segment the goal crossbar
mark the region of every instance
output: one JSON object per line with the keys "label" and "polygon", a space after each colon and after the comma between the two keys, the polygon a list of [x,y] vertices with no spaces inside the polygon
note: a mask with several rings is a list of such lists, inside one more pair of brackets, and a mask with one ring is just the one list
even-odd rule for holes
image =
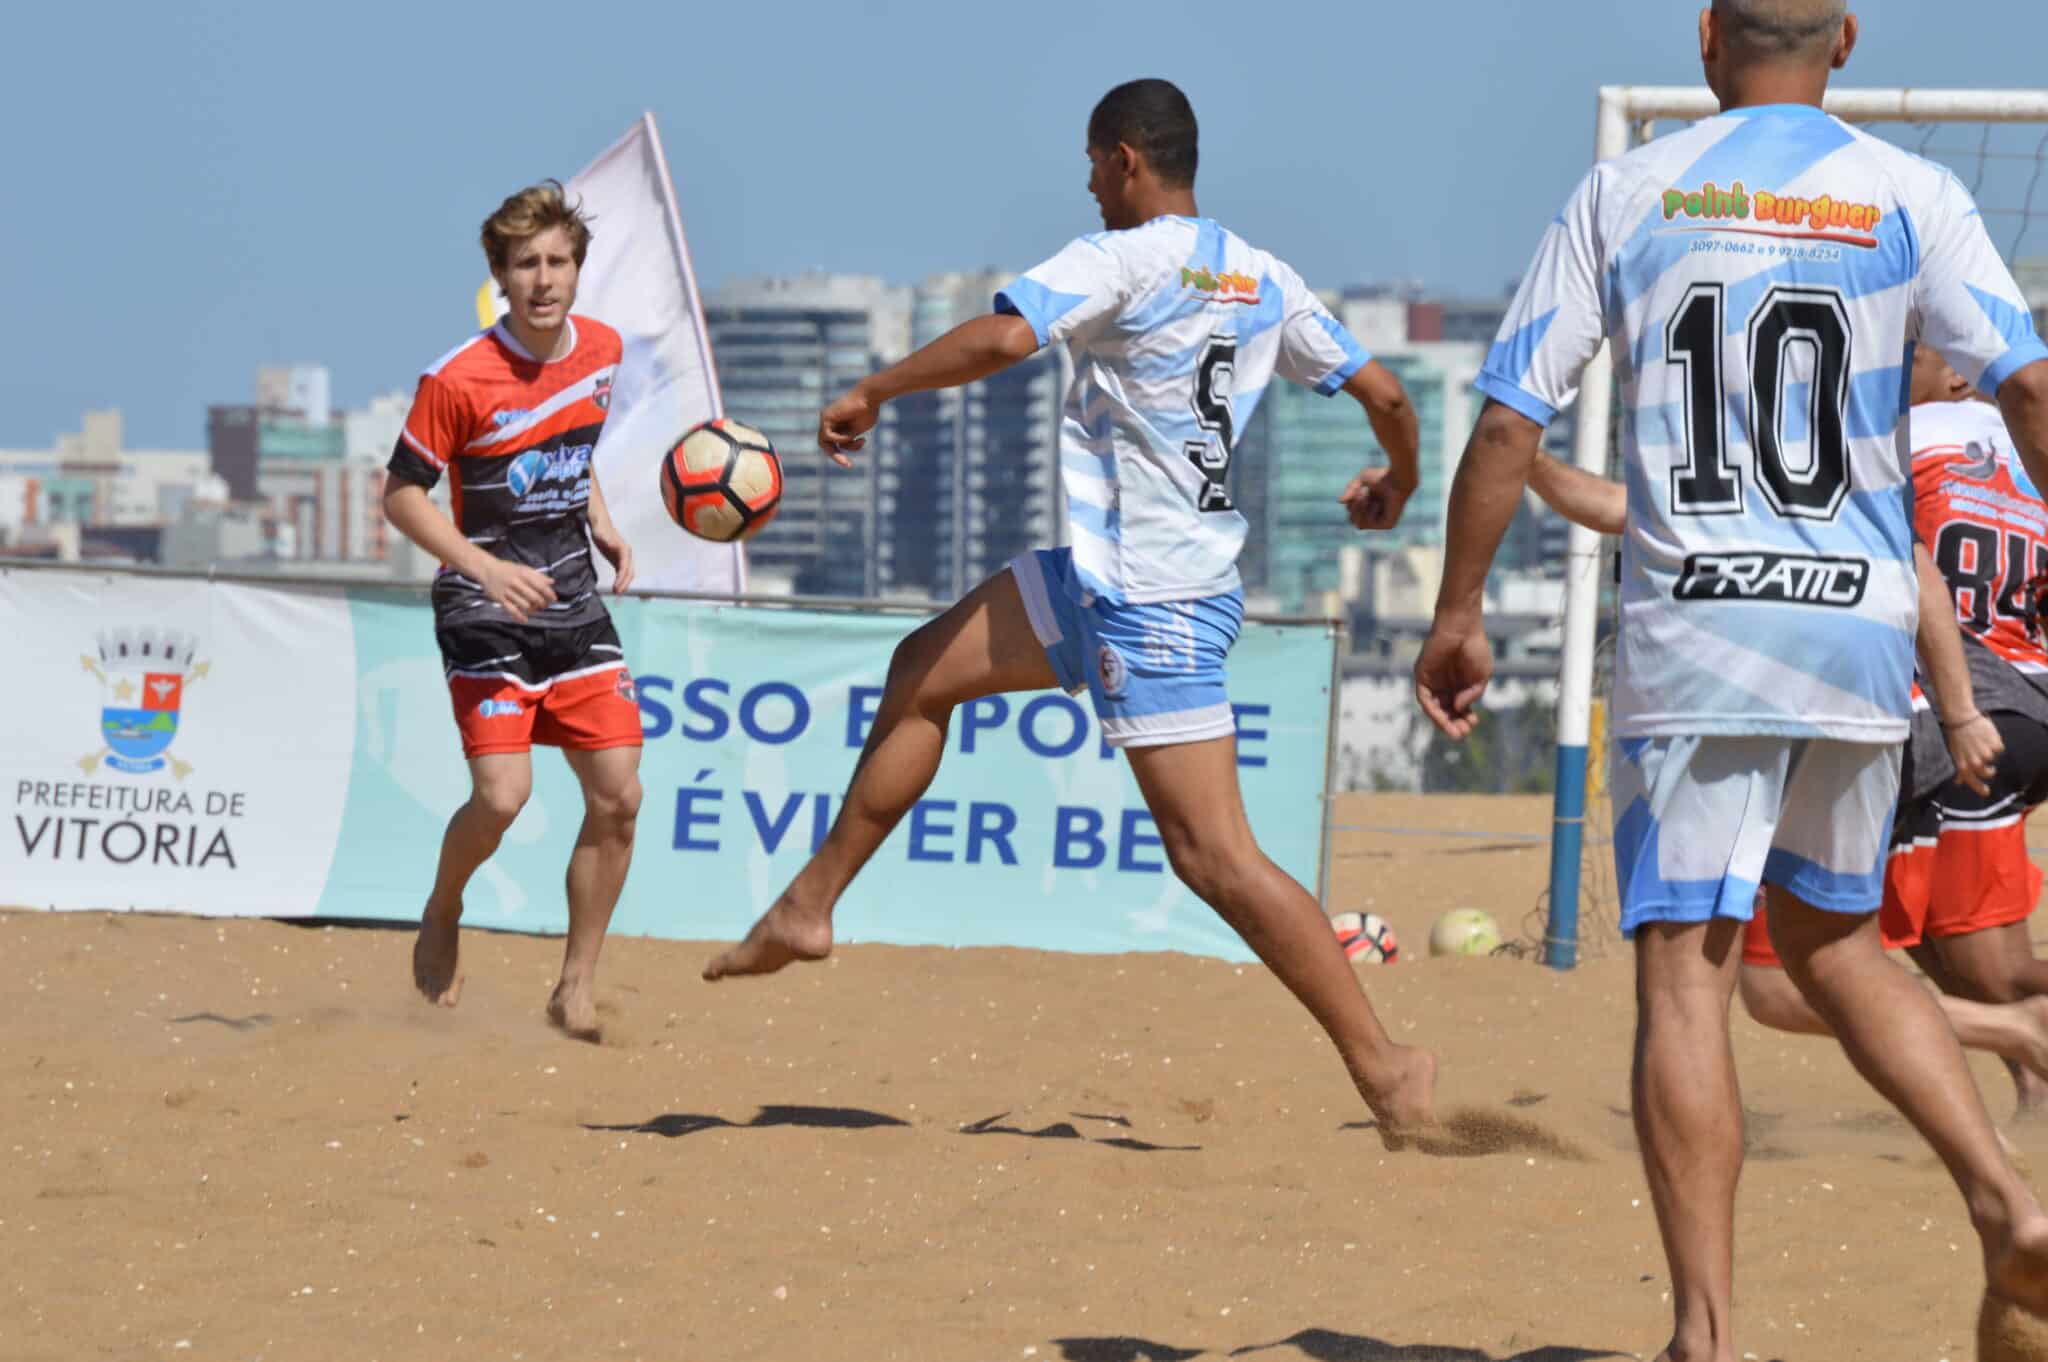
{"label": "goal crossbar", "polygon": [[[1581,875],[1587,802],[1588,749],[1599,593],[1600,539],[1593,531],[1574,525],[1569,529],[1563,647],[1558,699],[1556,768],[1549,903],[1543,957],[1550,967],[1568,969],[1577,964]],[[1849,122],[1966,123],[2048,123],[2048,90],[1951,90],[1900,88],[1833,90],[1824,99],[1826,111]],[[1599,89],[1594,154],[1596,163],[1625,153],[1638,129],[1665,119],[1697,120],[1720,112],[1719,100],[1705,87],[1606,86]],[[1611,359],[1604,344],[1582,375],[1573,461],[1580,469],[1606,476],[1613,379]]]}

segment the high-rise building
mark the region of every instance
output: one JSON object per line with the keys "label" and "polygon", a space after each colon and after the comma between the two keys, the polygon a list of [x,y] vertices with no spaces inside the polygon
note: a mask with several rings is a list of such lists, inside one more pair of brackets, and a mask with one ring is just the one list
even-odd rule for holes
{"label": "high-rise building", "polygon": [[1416,298],[1410,301],[1407,318],[1408,340],[1421,342],[1436,341],[1492,345],[1512,301],[1513,288],[1495,298]]}
{"label": "high-rise building", "polygon": [[343,411],[341,420],[344,429],[343,458],[355,462],[387,463],[396,447],[411,405],[411,394],[403,392],[392,392],[373,397],[365,408]]}
{"label": "high-rise building", "polygon": [[2034,317],[2037,332],[2048,336],[2048,256],[2017,261],[2014,266],[2015,278],[2022,288],[2023,295]]}
{"label": "high-rise building", "polygon": [[783,580],[799,594],[872,597],[883,593],[881,563],[875,551],[884,516],[881,500],[891,457],[887,432],[878,431],[848,470],[831,463],[816,447],[817,418],[824,406],[878,366],[901,356],[909,346],[910,292],[870,276],[814,275],[739,280],[718,290],[705,313],[728,415],[765,432],[781,453],[786,487],[778,516],[746,548],[753,577]]}
{"label": "high-rise building", "polygon": [[[1064,389],[1062,350],[1054,346],[987,379],[956,389],[915,394],[891,403],[887,439],[890,455],[882,496],[889,514],[877,549],[885,594],[921,594],[942,600],[957,598],[1024,550],[1059,543],[1063,533],[1056,438]],[[915,287],[911,311],[911,344],[920,347],[969,319],[988,314],[995,291],[1015,278],[1014,273],[991,271],[935,275]]]}
{"label": "high-rise building", "polygon": [[1232,481],[1238,505],[1250,524],[1241,570],[1249,587],[1285,613],[1318,612],[1326,607],[1326,594],[1342,592],[1341,550],[1356,545],[1376,553],[1441,545],[1450,483],[1478,406],[1471,385],[1485,356],[1484,347],[1469,344],[1409,343],[1374,355],[1401,381],[1416,414],[1420,438],[1419,483],[1396,530],[1361,540],[1335,499],[1358,470],[1386,459],[1357,403],[1344,396],[1326,398],[1282,381],[1271,384],[1238,444]]}
{"label": "high-rise building", "polygon": [[325,426],[332,418],[331,385],[329,371],[323,366],[308,363],[259,367],[256,377],[256,405],[267,412],[293,414],[310,425]]}

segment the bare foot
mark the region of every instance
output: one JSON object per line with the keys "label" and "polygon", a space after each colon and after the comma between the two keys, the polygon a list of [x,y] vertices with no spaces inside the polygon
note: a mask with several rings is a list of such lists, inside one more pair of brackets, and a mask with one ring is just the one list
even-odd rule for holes
{"label": "bare foot", "polygon": [[1415,1047],[1396,1046],[1397,1058],[1391,1079],[1375,1085],[1355,1078],[1361,1095],[1374,1114],[1383,1145],[1392,1152],[1404,1148],[1408,1139],[1432,1128],[1437,1121],[1434,1105],[1438,1061],[1431,1052]]}
{"label": "bare foot", "polygon": [[414,984],[425,999],[439,1006],[453,1008],[458,1003],[463,981],[459,968],[459,917],[434,912],[431,907],[423,916],[413,953]]}
{"label": "bare foot", "polygon": [[2010,1004],[2015,1015],[2021,1019],[2026,1037],[2025,1049],[2016,1057],[2024,1067],[2013,1074],[2018,1092],[2018,1115],[2037,1116],[2048,1106],[2048,997],[2030,996]]}
{"label": "bare foot", "polygon": [[1696,1353],[1682,1349],[1675,1340],[1662,1351],[1657,1354],[1655,1362],[1691,1362],[1696,1357],[1702,1359],[1713,1359],[1717,1356],[1710,1346]]}
{"label": "bare foot", "polygon": [[571,1038],[593,1044],[602,1043],[602,1030],[592,992],[587,983],[572,983],[565,979],[556,985],[547,1007],[547,1015],[551,1023]]}
{"label": "bare foot", "polygon": [[2041,1362],[2048,1357],[2048,1321],[2018,1305],[1987,1292],[1981,1303],[1977,1332],[1977,1362]]}
{"label": "bare foot", "polygon": [[2009,1228],[1992,1226],[1985,1231],[1985,1256],[1987,1283],[1987,1301],[1994,1297],[2034,1317],[2048,1338],[2048,1216],[2037,1206]]}
{"label": "bare foot", "polygon": [[833,943],[830,915],[806,911],[785,899],[777,901],[752,927],[744,940],[717,957],[705,967],[702,977],[711,982],[725,977],[770,974],[794,962],[820,960],[829,955]]}

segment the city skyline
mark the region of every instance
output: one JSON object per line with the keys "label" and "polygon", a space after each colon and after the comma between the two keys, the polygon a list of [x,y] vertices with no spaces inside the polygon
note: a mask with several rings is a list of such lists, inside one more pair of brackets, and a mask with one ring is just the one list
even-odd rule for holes
{"label": "city skyline", "polygon": [[[1589,159],[1594,87],[1603,82],[1698,83],[1689,11],[1606,0],[1569,6],[1506,6],[1477,25],[1468,10],[1416,7],[1369,15],[1334,5],[1283,6],[1248,28],[1238,7],[1039,5],[1017,23],[951,6],[892,7],[887,22],[839,9],[608,12],[605,32],[633,40],[577,47],[582,65],[534,76],[514,61],[556,12],[516,1],[482,10],[361,5],[348,20],[223,6],[137,13],[108,34],[59,6],[23,16],[23,48],[70,57],[26,66],[0,93],[0,109],[20,128],[63,116],[63,136],[19,139],[17,175],[39,209],[12,219],[15,324],[29,358],[0,367],[0,447],[44,446],[90,409],[122,406],[137,445],[192,449],[204,441],[204,405],[233,393],[252,364],[309,360],[331,367],[340,406],[410,384],[417,371],[463,332],[481,266],[474,225],[505,191],[545,174],[570,175],[648,108],[660,119],[695,260],[707,291],[741,276],[823,270],[908,282],[938,271],[1029,265],[1095,224],[1082,184],[1081,130],[1091,101],[1116,80],[1159,73],[1185,85],[1204,121],[1203,208],[1287,257],[1321,288],[1367,279],[1419,279],[1441,294],[1490,296],[1503,289]],[[1871,7],[1845,84],[1994,87],[2039,84],[2032,57],[2048,38],[2048,10],[2000,0],[1960,24],[1926,6]],[[2027,254],[2048,254],[2048,230],[2036,230]]]}
{"label": "city skyline", "polygon": [[[119,410],[90,412],[50,450],[0,450],[0,552],[102,561],[137,559],[175,567],[415,578],[432,564],[386,530],[380,506],[385,460],[411,399],[394,391],[357,410],[333,404],[333,375],[317,364],[257,368],[252,393],[209,405],[206,451],[152,451],[127,444]],[[802,456],[785,459],[781,514],[749,546],[750,588],[761,593],[899,600],[954,599],[1019,553],[1067,539],[1056,440],[1068,371],[1062,351],[1048,350],[998,376],[893,402],[851,472]],[[1337,318],[1400,375],[1418,409],[1422,481],[1399,533],[1362,544],[1334,502],[1334,490],[1381,453],[1355,405],[1279,383],[1244,418],[1232,490],[1248,520],[1243,569],[1248,601],[1287,615],[1387,609],[1412,614],[1415,588],[1431,578],[1448,488],[1478,396],[1471,386],[1508,302],[1442,300],[1364,284],[1328,296]],[[1007,272],[940,273],[903,288],[869,276],[819,274],[734,281],[710,299],[706,320],[729,404],[786,449],[808,448],[819,403],[984,308]],[[1521,517],[1500,562],[1501,580],[1554,577],[1563,547],[1549,516]],[[1391,578],[1355,556],[1409,555]],[[1569,419],[1552,429],[1557,449],[1570,441]]]}

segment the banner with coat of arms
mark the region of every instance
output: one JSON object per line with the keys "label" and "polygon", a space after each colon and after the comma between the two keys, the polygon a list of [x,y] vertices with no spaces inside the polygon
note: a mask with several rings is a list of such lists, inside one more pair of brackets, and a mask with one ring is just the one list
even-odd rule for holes
{"label": "banner with coat of arms", "polygon": [[29,641],[0,673],[0,711],[10,717],[0,760],[9,825],[0,844],[0,905],[158,909],[225,915],[301,916],[314,912],[337,843],[352,758],[355,657],[348,604],[340,588],[292,591],[110,574],[0,571],[0,617],[10,638]]}
{"label": "banner with coat of arms", "polygon": [[[426,593],[410,587],[234,584],[111,571],[0,566],[0,635],[23,642],[0,671],[0,907],[174,911],[210,915],[417,921],[448,819],[471,790]],[[641,711],[643,803],[635,855],[613,923],[614,932],[695,940],[737,937],[823,840],[876,717],[893,648],[919,619],[864,610],[747,609],[629,596],[608,601],[630,671],[617,684]],[[1106,745],[1087,701],[1056,691],[985,697],[959,709],[940,774],[839,905],[842,940],[1090,951],[1176,950],[1246,960],[1245,945],[1172,875],[1162,837],[1124,760]],[[1248,621],[1231,655],[1230,687],[1244,804],[1264,852],[1305,885],[1317,885],[1327,845],[1325,787],[1337,642],[1334,625]],[[562,879],[584,800],[568,764],[544,746],[533,752],[531,798],[464,893],[468,926],[557,933],[567,926]],[[1099,661],[1114,689],[1123,669],[1113,650]]]}

